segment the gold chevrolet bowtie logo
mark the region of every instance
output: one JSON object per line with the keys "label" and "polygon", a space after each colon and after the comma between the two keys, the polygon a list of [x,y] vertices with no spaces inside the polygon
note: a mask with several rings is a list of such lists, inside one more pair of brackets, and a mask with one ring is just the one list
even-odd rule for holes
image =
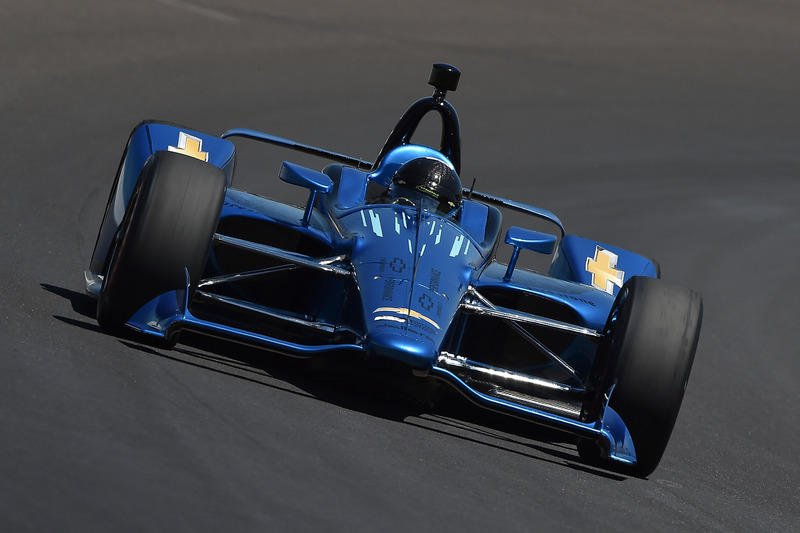
{"label": "gold chevrolet bowtie logo", "polygon": [[169,146],[168,150],[172,152],[177,152],[204,161],[208,161],[209,152],[202,152],[202,139],[187,134],[181,131],[179,134],[178,146]]}
{"label": "gold chevrolet bowtie logo", "polygon": [[593,258],[587,258],[585,270],[592,274],[592,286],[602,290],[612,295],[614,286],[622,287],[624,279],[624,272],[616,269],[618,256],[615,254],[596,245],[596,250]]}

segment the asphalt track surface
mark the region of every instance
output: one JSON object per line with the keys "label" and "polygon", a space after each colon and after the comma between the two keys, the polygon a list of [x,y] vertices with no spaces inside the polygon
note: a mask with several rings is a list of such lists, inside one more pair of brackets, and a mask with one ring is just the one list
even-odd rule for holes
{"label": "asphalt track surface", "polygon": [[[800,527],[797,322],[800,243],[800,5],[789,1],[743,1],[406,1],[390,7],[364,1],[340,3],[185,0],[38,2],[8,2],[0,19],[0,173],[0,530],[5,531],[730,531],[796,531]],[[433,61],[452,62],[463,71],[460,89],[449,96],[463,120],[463,181],[478,179],[478,189],[550,209],[560,215],[568,230],[659,259],[664,278],[702,293],[706,315],[694,370],[676,428],[660,468],[646,481],[583,466],[571,445],[534,427],[488,417],[462,406],[422,412],[399,396],[262,353],[195,342],[171,351],[100,332],[81,282],[127,133],[143,118],[161,118],[213,133],[246,126],[367,159],[374,158],[398,117],[414,99],[430,94],[426,76]],[[238,185],[266,195],[275,192],[280,156],[242,147]]]}

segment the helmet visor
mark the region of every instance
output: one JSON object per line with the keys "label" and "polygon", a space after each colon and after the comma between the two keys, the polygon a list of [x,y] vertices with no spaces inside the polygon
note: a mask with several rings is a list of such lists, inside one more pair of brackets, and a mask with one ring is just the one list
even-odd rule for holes
{"label": "helmet visor", "polygon": [[450,216],[457,207],[456,203],[440,196],[437,198],[436,193],[420,185],[414,188],[407,187],[396,183],[390,186],[389,192],[389,196],[393,198],[403,197],[413,203],[416,207],[445,216]]}

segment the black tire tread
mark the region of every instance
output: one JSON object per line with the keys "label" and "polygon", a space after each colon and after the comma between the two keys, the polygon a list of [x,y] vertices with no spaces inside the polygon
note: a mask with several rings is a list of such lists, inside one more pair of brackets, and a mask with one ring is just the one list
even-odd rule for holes
{"label": "black tire tread", "polygon": [[119,330],[141,306],[166,291],[180,289],[185,285],[185,267],[189,272],[193,292],[203,271],[224,198],[226,182],[224,172],[211,164],[179,154],[165,151],[155,153],[144,166],[120,227],[117,240],[110,250],[102,291],[98,301],[97,318],[103,330]]}
{"label": "black tire tread", "polygon": [[[645,477],[652,473],[660,462],[674,427],[686,388],[696,352],[702,319],[702,299],[697,293],[655,278],[633,277],[620,291],[612,313],[615,319],[608,322],[611,335],[608,364],[616,382],[609,404],[620,416],[630,431],[637,457],[637,464],[629,471],[636,476]],[[579,449],[581,456],[593,463],[598,459],[585,442]]]}

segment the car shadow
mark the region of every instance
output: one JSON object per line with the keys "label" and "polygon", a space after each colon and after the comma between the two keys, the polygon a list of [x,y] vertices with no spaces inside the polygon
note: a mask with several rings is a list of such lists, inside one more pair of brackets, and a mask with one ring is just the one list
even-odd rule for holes
{"label": "car shadow", "polygon": [[45,283],[39,285],[45,290],[69,301],[72,307],[73,311],[87,318],[96,319],[96,300],[84,293]]}
{"label": "car shadow", "polygon": [[[582,463],[577,453],[573,436],[504,414],[489,411],[472,403],[445,384],[432,378],[419,378],[373,361],[348,357],[296,358],[272,353],[263,349],[190,332],[181,333],[179,343],[171,349],[152,342],[131,331],[114,335],[124,346],[144,354],[199,368],[287,393],[318,400],[349,410],[405,424],[453,438],[523,456],[530,459],[551,463],[616,481],[624,481],[628,476]],[[95,322],[96,300],[83,293],[43,283],[41,288],[70,302],[73,312],[91,321],[54,315],[56,319],[69,325],[106,335]]]}

